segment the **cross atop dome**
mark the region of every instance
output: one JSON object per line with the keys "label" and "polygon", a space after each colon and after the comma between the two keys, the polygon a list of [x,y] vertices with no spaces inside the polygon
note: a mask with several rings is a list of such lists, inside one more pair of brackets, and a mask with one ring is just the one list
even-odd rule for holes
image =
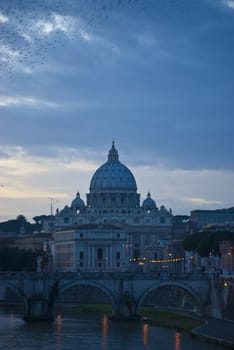
{"label": "cross atop dome", "polygon": [[119,161],[119,157],[117,149],[115,148],[115,144],[113,140],[112,142],[112,146],[110,150],[109,151],[108,158],[108,162],[117,162]]}

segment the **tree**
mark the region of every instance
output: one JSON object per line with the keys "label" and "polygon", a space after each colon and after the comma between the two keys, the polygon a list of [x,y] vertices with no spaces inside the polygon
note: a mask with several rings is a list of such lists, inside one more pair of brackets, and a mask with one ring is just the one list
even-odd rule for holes
{"label": "tree", "polygon": [[195,233],[186,237],[183,242],[183,246],[185,250],[197,252],[200,256],[204,256],[202,257],[209,256],[211,252],[212,254],[213,255],[220,255],[219,246],[219,242],[222,241],[229,240],[233,240],[234,242],[234,232],[222,231],[204,231],[196,233]]}
{"label": "tree", "polygon": [[35,224],[39,224],[42,225],[43,221],[49,217],[46,215],[41,215],[33,217],[33,220],[37,223]]}
{"label": "tree", "polygon": [[16,234],[22,233],[22,231],[27,234],[33,233],[35,231],[40,231],[42,227],[42,225],[38,223],[34,224],[31,224],[31,223],[27,221],[26,217],[22,215],[18,215],[16,219],[12,220],[9,220],[5,222],[0,223],[0,231],[5,232],[10,232]]}
{"label": "tree", "polygon": [[23,215],[18,215],[16,219],[16,222],[17,220],[19,224],[23,224],[27,222],[27,220],[25,216]]}
{"label": "tree", "polygon": [[201,237],[200,239],[200,235],[199,233],[195,233],[195,234],[190,235],[185,238],[183,242],[183,246],[185,250],[190,251],[195,251],[197,250]]}
{"label": "tree", "polygon": [[0,246],[0,270],[3,271],[36,271],[36,257],[42,252],[34,252],[27,250],[21,250],[15,247]]}

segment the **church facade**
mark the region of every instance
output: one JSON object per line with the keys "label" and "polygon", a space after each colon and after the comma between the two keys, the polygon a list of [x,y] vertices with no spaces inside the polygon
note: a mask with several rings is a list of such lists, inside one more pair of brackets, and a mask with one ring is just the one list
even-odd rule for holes
{"label": "church facade", "polygon": [[98,168],[92,177],[85,203],[78,192],[70,205],[56,211],[55,220],[57,229],[54,235],[54,246],[53,250],[55,271],[121,271],[135,268],[140,264],[146,266],[147,261],[163,258],[163,247],[169,242],[172,229],[172,220],[173,216],[171,210],[167,210],[163,205],[158,208],[149,192],[141,204],[135,178],[129,168],[120,162],[118,152],[113,142],[106,162]]}

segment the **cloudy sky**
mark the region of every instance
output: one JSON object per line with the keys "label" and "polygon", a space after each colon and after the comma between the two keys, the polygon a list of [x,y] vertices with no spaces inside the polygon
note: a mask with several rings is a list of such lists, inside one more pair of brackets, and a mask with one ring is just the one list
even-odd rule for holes
{"label": "cloudy sky", "polygon": [[120,160],[133,171],[143,201],[149,189],[158,206],[163,204],[175,214],[189,214],[192,209],[228,208],[234,205],[234,114],[234,0],[42,0],[38,1],[22,0],[0,0],[0,220],[12,219],[21,213],[31,220],[34,215],[49,214],[51,200],[54,208],[69,205],[78,189],[83,199],[89,190],[90,179],[96,168],[105,162],[113,139],[120,154]]}

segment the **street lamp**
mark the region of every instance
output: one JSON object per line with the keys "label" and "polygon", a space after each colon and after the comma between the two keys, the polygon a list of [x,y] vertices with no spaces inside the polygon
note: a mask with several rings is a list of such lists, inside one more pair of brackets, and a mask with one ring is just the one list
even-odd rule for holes
{"label": "street lamp", "polygon": [[227,253],[228,257],[228,269],[229,273],[231,273],[233,269],[232,262],[232,249],[229,249]]}

